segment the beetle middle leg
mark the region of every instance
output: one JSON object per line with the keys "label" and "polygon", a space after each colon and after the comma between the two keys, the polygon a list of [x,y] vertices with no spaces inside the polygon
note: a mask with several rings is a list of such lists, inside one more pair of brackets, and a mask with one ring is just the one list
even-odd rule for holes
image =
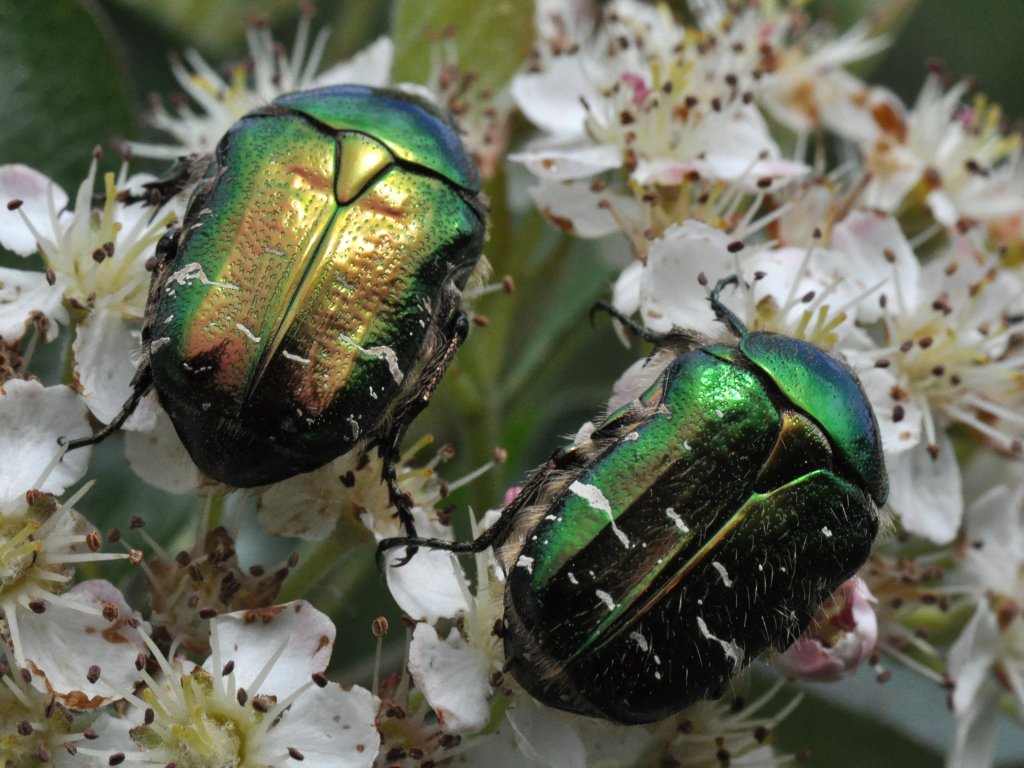
{"label": "beetle middle leg", "polygon": [[[439,338],[436,349],[427,361],[406,395],[395,407],[390,418],[392,427],[379,444],[379,451],[383,460],[382,478],[388,488],[391,503],[395,506],[398,517],[407,535],[403,540],[417,538],[409,497],[401,490],[397,480],[396,465],[401,455],[401,446],[407,427],[426,406],[468,333],[469,323],[467,315],[457,307],[458,293],[452,290],[442,293],[438,316],[447,318],[443,328],[439,329]],[[413,545],[400,565],[406,563],[417,550]]]}

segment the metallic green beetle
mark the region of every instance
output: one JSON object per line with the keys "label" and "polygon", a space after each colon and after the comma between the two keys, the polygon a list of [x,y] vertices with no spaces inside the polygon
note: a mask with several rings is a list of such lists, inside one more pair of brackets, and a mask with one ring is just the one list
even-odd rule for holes
{"label": "metallic green beetle", "polygon": [[143,331],[145,360],[135,383],[135,393],[117,420],[93,441],[116,429],[150,387],[154,388],[190,455],[206,474],[229,485],[244,487],[274,482],[318,467],[356,446],[379,445],[394,498],[401,495],[394,483],[393,461],[406,426],[426,403],[469,326],[459,306],[461,290],[482,253],[486,214],[478,173],[449,119],[427,103],[400,92],[353,86],[332,86],[283,96],[240,119],[221,140],[206,175],[192,195],[181,228],[168,234],[160,244]]}
{"label": "metallic green beetle", "polygon": [[866,561],[876,534],[888,487],[877,421],[856,376],[840,361],[806,342],[775,333],[751,332],[718,300],[721,289],[734,279],[721,282],[711,294],[712,308],[738,339],[734,342],[713,342],[681,332],[657,338],[662,348],[677,353],[655,382],[634,401],[607,416],[588,439],[559,452],[537,472],[495,526],[474,542],[452,545],[423,539],[383,541],[381,549],[405,543],[475,552],[493,544],[507,573],[503,634],[509,670],[530,694],[552,707],[624,723],[645,723],[663,718],[702,698],[719,696],[731,678],[767,648],[785,649],[810,622],[819,604]]}

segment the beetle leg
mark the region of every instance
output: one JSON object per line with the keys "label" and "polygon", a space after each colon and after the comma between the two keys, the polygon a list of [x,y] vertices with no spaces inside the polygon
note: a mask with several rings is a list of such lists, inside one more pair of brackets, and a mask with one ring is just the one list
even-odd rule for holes
{"label": "beetle leg", "polygon": [[470,541],[456,542],[440,539],[414,536],[385,538],[378,543],[376,558],[378,569],[383,570],[385,553],[391,549],[404,545],[408,548],[406,556],[392,566],[400,567],[408,562],[420,547],[446,551],[456,554],[475,554],[483,551],[492,546],[500,546],[505,543],[513,529],[520,510],[536,503],[541,490],[546,485],[551,470],[564,470],[570,463],[569,457],[575,457],[575,453],[571,449],[567,451],[558,450],[554,452],[548,462],[536,470],[513,501],[507,505],[496,522],[476,538]]}
{"label": "beetle leg", "polygon": [[137,371],[132,383],[133,389],[132,394],[115,417],[109,423],[96,433],[88,437],[67,441],[63,437],[58,439],[59,443],[67,446],[67,452],[86,446],[97,444],[102,441],[121,428],[124,423],[137,407],[142,398],[152,389],[152,375],[150,367],[146,365]]}
{"label": "beetle leg", "polygon": [[200,179],[210,162],[210,155],[202,154],[190,154],[177,159],[164,176],[156,180],[143,185],[143,195],[126,195],[124,202],[129,203],[141,202],[154,206],[159,205],[175,196],[196,183]]}
{"label": "beetle leg", "polygon": [[597,312],[602,311],[624,326],[637,337],[657,345],[661,343],[670,335],[651,331],[610,304],[604,301],[598,301],[590,309],[590,320],[592,325]]}
{"label": "beetle leg", "polygon": [[[442,296],[443,303],[439,316],[448,316],[447,325],[440,334],[443,343],[427,362],[407,397],[398,404],[391,416],[392,429],[379,445],[380,454],[383,459],[382,478],[388,487],[391,502],[396,508],[398,516],[408,536],[400,538],[404,541],[417,538],[411,509],[408,498],[398,485],[395,465],[401,455],[400,448],[407,427],[426,406],[444,374],[454,358],[456,351],[468,335],[469,323],[467,315],[460,309],[448,310],[448,306],[454,306],[457,294],[450,292]],[[404,565],[416,551],[416,546],[410,546],[406,558],[399,565]]]}
{"label": "beetle leg", "polygon": [[709,301],[717,319],[724,324],[738,337],[747,336],[748,330],[744,323],[727,307],[720,300],[720,293],[727,285],[739,285],[739,277],[734,274],[718,281],[709,296]]}

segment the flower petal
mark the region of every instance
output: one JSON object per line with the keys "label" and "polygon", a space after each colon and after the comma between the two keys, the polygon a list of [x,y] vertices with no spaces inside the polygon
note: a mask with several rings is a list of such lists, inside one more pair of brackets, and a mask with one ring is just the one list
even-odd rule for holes
{"label": "flower petal", "polygon": [[48,177],[32,168],[22,164],[0,165],[0,201],[5,209],[8,202],[19,199],[22,203],[18,211],[4,210],[0,215],[0,245],[22,256],[30,255],[38,250],[36,238],[22,218],[23,214],[44,237],[52,238],[54,234],[50,212],[50,197],[53,196],[53,214],[58,213],[68,205],[68,194]]}
{"label": "flower petal", "polygon": [[47,281],[45,273],[0,267],[0,338],[12,341],[20,339],[32,324],[34,316],[38,315],[50,322],[43,325],[43,340],[48,341],[56,338],[60,325],[66,325],[69,320],[63,301],[62,287],[58,284],[51,286]]}
{"label": "flower petal", "polygon": [[[140,346],[139,334],[127,325],[119,313],[100,309],[92,313],[79,325],[74,347],[77,374],[82,387],[82,395],[94,416],[104,423],[110,423],[133,393],[132,383],[137,370],[131,358]],[[155,424],[155,411],[144,411],[129,418],[125,428],[147,430]]]}
{"label": "flower petal", "polygon": [[136,474],[147,483],[162,490],[178,494],[194,493],[200,486],[201,474],[179,438],[168,415],[156,405],[155,396],[151,395],[143,399],[136,411],[152,411],[155,422],[153,428],[147,431],[125,431],[125,452],[128,463]]}
{"label": "flower petal", "polygon": [[61,385],[45,388],[40,382],[11,379],[3,384],[0,396],[0,421],[4,426],[4,438],[0,443],[0,505],[19,499],[32,488],[58,495],[85,474],[92,448],[83,448],[67,454],[53,466],[49,467],[60,451],[58,438],[75,439],[91,435],[84,402],[71,388]]}
{"label": "flower petal", "polygon": [[444,617],[453,617],[468,609],[465,581],[456,559],[448,552],[421,548],[406,564],[394,567],[407,554],[402,546],[389,551],[386,559],[385,572],[387,583],[393,597],[403,611],[412,618],[432,624]]}
{"label": "flower petal", "polygon": [[472,733],[481,730],[491,718],[488,700],[492,690],[489,684],[490,660],[477,652],[464,640],[457,628],[452,628],[446,640],[441,640],[435,628],[427,624],[419,623],[415,629],[409,651],[409,669],[417,688],[421,691],[436,714],[441,727],[448,733]]}
{"label": "flower petal", "polygon": [[271,765],[271,756],[286,755],[290,747],[302,754],[302,768],[368,768],[374,764],[380,747],[380,737],[375,721],[380,703],[379,698],[357,685],[347,690],[336,684],[328,684],[325,688],[311,687],[295,700],[279,722],[269,730],[261,746],[261,751]]}
{"label": "flower petal", "polygon": [[314,80],[316,86],[348,83],[378,87],[388,87],[391,82],[391,72],[394,56],[394,44],[388,36],[382,36],[350,58],[343,61],[319,73]]}
{"label": "flower petal", "polygon": [[[139,626],[148,632],[148,625],[127,603],[119,590],[106,580],[90,580],[79,584],[48,605],[44,613],[26,611],[19,615],[18,622],[25,658],[17,661],[43,679],[48,690],[68,706],[79,709],[92,708],[124,695],[144,678],[135,665],[138,654],[147,652],[147,647],[139,632]],[[112,622],[97,613],[87,613],[68,606],[73,600],[93,610],[115,608],[117,617]],[[101,669],[101,676],[94,684],[86,676],[93,665]]]}
{"label": "flower petal", "polygon": [[889,503],[899,516],[904,527],[911,533],[922,536],[937,544],[947,544],[953,540],[959,529],[963,514],[963,503],[959,467],[951,441],[943,432],[936,435],[937,450],[934,457],[923,442],[910,450],[898,454],[889,461],[890,487]]}
{"label": "flower petal", "polygon": [[516,742],[519,750],[529,763],[542,768],[585,768],[587,764],[586,753],[580,734],[567,717],[561,715],[526,696],[519,696],[507,710],[506,715],[515,732]]}
{"label": "flower petal", "polygon": [[[314,673],[323,672],[329,663],[335,637],[335,627],[328,617],[305,601],[299,600],[281,605],[224,614],[213,620],[212,635],[216,644],[213,655],[202,666],[207,671],[218,676],[224,663],[235,661],[236,684],[247,689],[250,696],[263,693],[283,698],[308,681]],[[252,686],[262,675],[262,680],[257,689]]]}

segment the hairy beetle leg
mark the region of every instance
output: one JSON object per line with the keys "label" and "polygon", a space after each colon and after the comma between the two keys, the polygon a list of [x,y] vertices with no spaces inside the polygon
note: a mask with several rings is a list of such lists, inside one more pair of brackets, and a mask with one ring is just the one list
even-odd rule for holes
{"label": "hairy beetle leg", "polygon": [[598,301],[590,309],[590,320],[592,324],[597,312],[602,311],[627,328],[637,337],[654,344],[659,344],[666,339],[667,334],[651,331],[638,322],[627,316],[610,304],[604,301]]}
{"label": "hairy beetle leg", "polygon": [[[426,406],[468,333],[469,323],[467,315],[457,308],[450,316],[447,326],[441,334],[444,342],[426,364],[408,398],[397,406],[392,417],[392,423],[396,426],[381,444],[379,449],[383,460],[382,479],[387,484],[391,503],[395,506],[400,521],[408,537],[397,537],[402,541],[409,541],[417,538],[408,497],[399,487],[395,466],[401,455],[401,445],[407,427]],[[443,315],[448,313],[456,300],[456,296],[447,296],[442,311]],[[405,565],[418,549],[414,546],[409,546],[406,557],[395,566]]]}
{"label": "hairy beetle leg", "polygon": [[87,446],[98,444],[115,432],[119,430],[135,410],[142,399],[152,387],[152,377],[148,366],[143,366],[136,374],[132,382],[133,390],[131,396],[111,422],[91,436],[68,441],[63,437],[58,439],[59,443],[67,446],[67,452]]}

